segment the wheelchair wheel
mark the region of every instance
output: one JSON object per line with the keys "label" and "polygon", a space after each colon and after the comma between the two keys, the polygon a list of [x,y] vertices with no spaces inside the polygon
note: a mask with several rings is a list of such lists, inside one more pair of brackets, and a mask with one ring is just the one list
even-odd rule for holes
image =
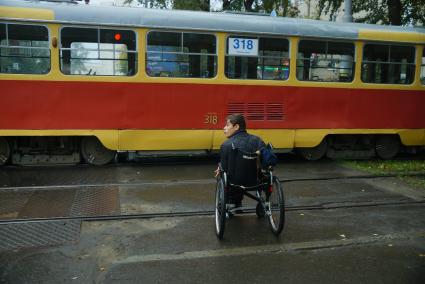
{"label": "wheelchair wheel", "polygon": [[222,239],[224,234],[225,225],[226,217],[226,194],[223,180],[222,179],[218,179],[216,188],[215,203],[215,220],[216,234],[219,239]]}
{"label": "wheelchair wheel", "polygon": [[276,236],[280,234],[283,229],[285,221],[285,214],[284,195],[282,187],[278,179],[274,177],[273,180],[273,190],[268,199],[269,199],[270,205],[268,217],[268,221],[270,225],[272,231]]}
{"label": "wheelchair wheel", "polygon": [[263,218],[265,214],[264,208],[263,207],[259,201],[256,206],[256,214],[258,218]]}

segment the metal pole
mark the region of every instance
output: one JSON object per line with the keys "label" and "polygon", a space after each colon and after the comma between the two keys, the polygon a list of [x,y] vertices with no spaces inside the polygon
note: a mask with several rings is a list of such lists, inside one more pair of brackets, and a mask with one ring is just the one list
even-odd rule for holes
{"label": "metal pole", "polygon": [[344,14],[342,18],[342,21],[345,22],[353,22],[352,11],[352,1],[350,0],[344,0]]}
{"label": "metal pole", "polygon": [[[342,55],[342,59],[340,63],[340,69],[338,69],[339,77],[342,78],[344,77],[353,78],[352,69],[353,71],[353,57],[350,55]],[[353,22],[352,11],[352,1],[350,0],[344,0],[344,14],[342,18],[343,23],[344,22]]]}
{"label": "metal pole", "polygon": [[311,0],[308,0],[307,3],[307,18],[311,19],[310,18],[311,6]]}

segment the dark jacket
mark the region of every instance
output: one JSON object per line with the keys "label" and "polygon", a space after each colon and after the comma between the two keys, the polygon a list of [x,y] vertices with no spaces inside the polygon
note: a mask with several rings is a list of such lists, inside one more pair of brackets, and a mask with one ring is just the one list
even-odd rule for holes
{"label": "dark jacket", "polygon": [[229,160],[231,155],[231,151],[235,148],[237,148],[244,152],[253,153],[266,146],[262,139],[257,136],[249,134],[244,130],[239,130],[230,137],[221,145],[220,154],[220,165],[222,170],[226,171],[228,170]]}

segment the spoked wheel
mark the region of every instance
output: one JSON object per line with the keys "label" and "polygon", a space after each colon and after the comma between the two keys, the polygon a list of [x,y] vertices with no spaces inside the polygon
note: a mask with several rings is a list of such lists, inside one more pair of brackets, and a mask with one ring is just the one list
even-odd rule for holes
{"label": "spoked wheel", "polygon": [[222,239],[224,234],[225,225],[226,217],[226,197],[224,183],[222,179],[218,179],[216,188],[215,205],[215,220],[216,234],[219,239]]}
{"label": "spoked wheel", "polygon": [[93,136],[84,137],[81,142],[81,152],[84,159],[87,163],[94,165],[104,165],[112,161],[115,156],[116,152],[105,148],[102,144],[97,138]]}
{"label": "spoked wheel", "polygon": [[0,138],[0,165],[5,165],[8,160],[10,156],[10,147],[8,142],[5,138],[1,137]]}
{"label": "spoked wheel", "polygon": [[285,221],[285,214],[284,195],[282,187],[278,179],[274,177],[273,182],[273,190],[270,195],[268,199],[270,203],[270,208],[266,208],[266,212],[268,216],[268,221],[272,231],[276,236],[280,234],[283,229]]}

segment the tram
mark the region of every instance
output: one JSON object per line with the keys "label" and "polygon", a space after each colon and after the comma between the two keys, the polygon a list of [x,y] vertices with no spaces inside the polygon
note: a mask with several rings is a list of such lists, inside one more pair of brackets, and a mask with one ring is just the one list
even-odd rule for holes
{"label": "tram", "polygon": [[229,113],[244,113],[251,132],[260,136],[280,151],[297,151],[307,159],[316,160],[326,156],[333,158],[368,158],[376,155],[385,159],[392,158],[403,148],[413,150],[425,147],[425,30],[420,28],[331,22],[252,15],[81,5],[35,1],[0,0],[0,164],[70,163],[83,161],[99,166],[113,160],[117,152],[155,153],[169,152],[191,153],[217,151],[225,138],[221,130]]}

